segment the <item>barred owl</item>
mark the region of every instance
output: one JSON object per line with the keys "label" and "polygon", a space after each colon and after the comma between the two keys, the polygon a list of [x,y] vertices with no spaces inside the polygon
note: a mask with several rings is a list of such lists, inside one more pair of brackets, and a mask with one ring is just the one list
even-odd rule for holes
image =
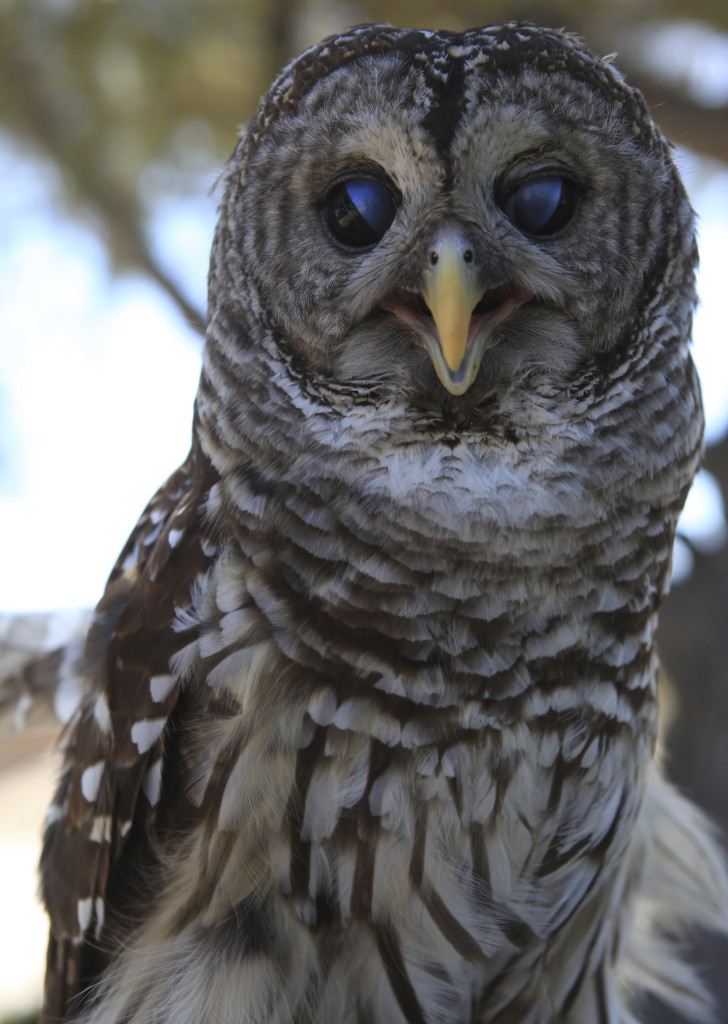
{"label": "barred owl", "polygon": [[363,26],[313,47],[286,68],[265,97],[227,165],[210,269],[208,324],[190,456],[150,502],[112,572],[84,642],[56,661],[64,696],[75,708],[64,735],[62,775],[45,829],[41,887],[51,920],[44,1019],[103,1024],[329,1024],[636,1024],[635,994],[651,989],[688,1016],[705,1019],[704,994],[670,937],[690,922],[726,930],[728,899],[721,857],[699,812],[669,787],[656,764],[656,617],[667,590],[675,523],[701,454],[702,418],[698,382],[688,353],[696,256],[692,214],[666,143],[635,90],[570,34],[513,23],[455,34]]}

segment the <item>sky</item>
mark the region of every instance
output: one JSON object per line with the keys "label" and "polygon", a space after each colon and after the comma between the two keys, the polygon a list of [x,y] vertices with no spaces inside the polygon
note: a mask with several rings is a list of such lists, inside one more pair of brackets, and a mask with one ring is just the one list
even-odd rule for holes
{"label": "sky", "polygon": [[[193,401],[200,369],[200,341],[160,289],[138,274],[113,274],[104,247],[90,224],[84,227],[63,211],[56,169],[0,137],[0,177],[6,185],[0,193],[0,544],[1,548],[0,601],[1,610],[31,610],[94,605],[118,552],[150,496],[185,457],[189,446]],[[156,209],[152,225],[160,247],[173,254],[199,306],[204,309],[205,280],[214,219],[214,202],[203,184],[198,201]]]}
{"label": "sky", "polygon": [[[57,169],[43,159],[0,135],[0,322],[0,612],[86,607],[96,603],[117,555],[148,499],[186,456],[200,362],[200,341],[159,288],[138,274],[113,272],[94,227],[65,212]],[[716,441],[728,430],[728,348],[725,344],[725,253],[728,249],[728,170],[680,151],[681,168],[700,220],[701,262],[699,285],[701,303],[695,323],[694,354],[702,382],[708,423],[707,441]],[[168,199],[152,208],[150,240],[162,261],[200,308],[204,308],[207,265],[215,218],[211,181],[202,181],[196,199]],[[690,496],[681,526],[696,546],[711,550],[725,538],[725,523],[719,489],[713,479],[702,473]],[[676,551],[676,577],[689,572],[690,550],[683,544]]]}

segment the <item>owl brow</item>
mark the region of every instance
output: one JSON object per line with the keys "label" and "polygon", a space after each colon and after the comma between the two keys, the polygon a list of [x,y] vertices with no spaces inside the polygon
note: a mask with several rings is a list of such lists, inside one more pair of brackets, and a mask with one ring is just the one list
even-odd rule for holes
{"label": "owl brow", "polygon": [[[335,71],[355,62],[382,55],[398,55],[415,70],[424,71],[435,102],[447,90],[454,63],[465,72],[479,65],[489,72],[511,73],[530,66],[546,73],[563,71],[618,101],[636,132],[650,149],[664,152],[666,144],[652,119],[640,93],[626,84],[606,59],[598,60],[584,48],[577,37],[517,22],[475,29],[460,33],[400,30],[388,25],[360,25],[338,37],[330,37],[312,47],[285,68],[268,93],[258,113],[249,126],[247,144],[250,152],[263,141],[272,122],[279,117],[294,114],[303,98],[315,84]],[[459,116],[458,107],[449,100],[446,106]],[[438,135],[445,141],[447,129],[443,128]]]}

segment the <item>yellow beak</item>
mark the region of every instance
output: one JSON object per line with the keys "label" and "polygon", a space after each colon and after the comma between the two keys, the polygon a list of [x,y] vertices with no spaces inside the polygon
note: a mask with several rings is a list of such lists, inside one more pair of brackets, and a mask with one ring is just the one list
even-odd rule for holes
{"label": "yellow beak", "polygon": [[439,337],[442,354],[449,370],[454,373],[460,368],[465,357],[470,329],[472,311],[482,296],[483,290],[478,284],[472,259],[472,253],[455,233],[448,231],[438,237],[430,259],[434,261],[423,282],[423,295],[434,319]]}
{"label": "yellow beak", "polygon": [[394,314],[417,333],[431,360],[438,377],[447,391],[456,396],[464,394],[475,380],[485,351],[498,342],[497,327],[519,306],[533,298],[533,292],[517,285],[501,284],[491,294],[486,309],[475,315],[474,310],[487,291],[479,281],[480,276],[471,245],[464,231],[454,223],[441,228],[430,249],[428,264],[423,274],[420,289],[428,308],[426,314],[418,307],[416,292],[393,292],[382,300],[381,307]]}

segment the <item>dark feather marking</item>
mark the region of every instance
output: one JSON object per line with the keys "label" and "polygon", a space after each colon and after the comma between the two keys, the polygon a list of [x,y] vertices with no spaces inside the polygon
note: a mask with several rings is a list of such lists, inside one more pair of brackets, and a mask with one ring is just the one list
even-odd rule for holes
{"label": "dark feather marking", "polygon": [[563,760],[560,756],[554,765],[553,771],[553,775],[548,802],[548,809],[550,813],[554,813],[558,809],[562,797],[565,774],[565,768]]}
{"label": "dark feather marking", "polygon": [[483,826],[479,824],[470,825],[469,836],[473,868],[473,873],[478,879],[482,880],[489,891],[491,890],[490,877],[490,871],[485,842]]}
{"label": "dark feather marking", "polygon": [[[439,102],[433,103],[422,125],[430,134],[440,155],[446,157],[465,110],[465,93],[466,75],[463,61],[452,62],[448,70],[446,83],[438,98]],[[452,172],[449,171],[446,181],[446,187],[452,188]]]}
{"label": "dark feather marking", "polygon": [[413,845],[409,868],[409,877],[414,889],[419,889],[422,883],[424,868],[424,864],[427,830],[427,819],[428,811],[426,803],[420,800],[415,802],[415,816]]}
{"label": "dark feather marking", "polygon": [[531,927],[523,921],[519,919],[507,920],[507,914],[504,913],[505,922],[501,927],[503,933],[516,948],[525,949],[538,941],[538,937]]}
{"label": "dark feather marking", "polygon": [[590,854],[593,861],[598,865],[603,864],[606,859],[606,855],[614,839],[618,827],[623,821],[623,814],[625,806],[627,802],[627,795],[624,789],[623,789],[620,801],[609,829],[599,843],[590,850]]}
{"label": "dark feather marking", "polygon": [[356,919],[366,921],[370,920],[373,888],[373,879],[376,847],[374,839],[358,843],[355,868],[352,887],[351,906],[351,915]]}
{"label": "dark feather marking", "polygon": [[265,953],[272,948],[275,931],[266,906],[251,899],[239,903],[220,921],[208,928],[201,928],[203,941],[209,937],[217,946],[220,958],[226,957],[240,959]]}
{"label": "dark feather marking", "polygon": [[486,960],[485,955],[473,936],[458,921],[446,906],[440,895],[432,888],[426,886],[422,888],[421,898],[432,919],[445,938],[462,957],[469,961]]}
{"label": "dark feather marking", "polygon": [[[512,969],[519,961],[519,954],[514,954],[504,966],[502,970],[493,980],[490,984],[486,985],[482,992],[477,1006],[481,1012],[480,1017],[476,1014],[473,1019],[477,1020],[483,1016],[485,1011],[498,1001],[500,989],[504,986],[512,984]],[[498,1019],[492,1017],[493,1021],[499,1020],[504,1024],[519,1024],[511,1015],[505,1020],[502,1013],[509,1013],[510,1009],[519,998],[521,994],[519,990],[501,1010]]]}
{"label": "dark feather marking", "polygon": [[310,843],[303,840],[301,833],[307,796],[312,777],[316,766],[322,760],[326,739],[326,729],[317,728],[311,743],[298,752],[295,776],[295,785],[290,796],[286,813],[290,831],[290,882],[292,895],[309,896],[310,855]]}
{"label": "dark feather marking", "polygon": [[357,814],[358,832],[356,862],[352,887],[351,914],[356,919],[366,921],[370,919],[377,837],[379,829],[379,820],[372,818],[369,809],[369,798],[372,786],[381,772],[391,761],[391,751],[378,740],[371,743],[369,769],[366,788],[354,810]]}
{"label": "dark feather marking", "polygon": [[420,1004],[411,982],[407,974],[397,936],[392,929],[380,922],[373,922],[372,926],[380,956],[388,977],[393,993],[402,1012],[408,1024],[427,1024]]}
{"label": "dark feather marking", "polygon": [[577,859],[582,850],[588,846],[590,841],[589,837],[582,838],[570,847],[559,851],[559,847],[563,841],[561,836],[557,833],[554,837],[542,861],[534,873],[536,878],[544,878],[553,873],[567,863]]}
{"label": "dark feather marking", "polygon": [[[560,1008],[563,1014],[568,1013],[581,992],[591,961],[592,952],[600,933],[598,926],[592,933],[588,946],[582,953],[582,967],[578,975]],[[608,1015],[602,1022],[601,1018],[598,1024],[610,1024]]]}
{"label": "dark feather marking", "polygon": [[598,1024],[610,1024],[610,1017],[606,989],[606,981],[603,967],[599,973],[596,987],[599,1018]]}

